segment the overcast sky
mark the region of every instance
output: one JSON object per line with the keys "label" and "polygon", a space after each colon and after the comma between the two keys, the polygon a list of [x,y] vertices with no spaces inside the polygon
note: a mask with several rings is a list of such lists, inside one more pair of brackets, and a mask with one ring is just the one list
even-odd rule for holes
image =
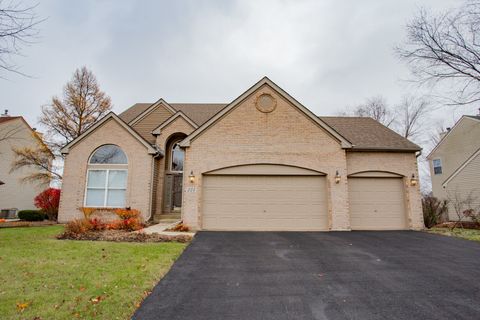
{"label": "overcast sky", "polygon": [[[54,1],[38,0],[38,16],[48,19],[39,26],[40,36],[37,42],[24,49],[24,56],[16,59],[22,71],[32,76],[28,78],[12,74],[6,75],[9,80],[0,80],[0,109],[9,109],[11,114],[24,116],[34,127],[42,104],[48,103],[52,95],[59,95],[75,69],[85,65],[96,74],[102,89],[112,97],[115,112],[119,113],[136,102],[153,102],[161,97],[168,102],[230,102],[262,77],[266,75],[306,106],[319,115],[335,114],[346,106],[354,105],[371,96],[382,94],[391,105],[397,103],[403,94],[415,92],[415,88],[401,80],[409,78],[407,68],[393,55],[393,47],[404,39],[406,24],[420,6],[442,11],[459,3],[453,0],[298,1],[119,1]],[[450,108],[440,113],[449,121],[466,109],[454,111]]]}

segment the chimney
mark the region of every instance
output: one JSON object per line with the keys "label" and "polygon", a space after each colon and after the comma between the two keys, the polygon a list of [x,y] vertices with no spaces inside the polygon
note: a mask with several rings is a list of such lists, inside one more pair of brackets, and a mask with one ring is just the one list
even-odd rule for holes
{"label": "chimney", "polygon": [[3,114],[0,115],[2,117],[9,117],[8,113],[8,109],[5,109]]}

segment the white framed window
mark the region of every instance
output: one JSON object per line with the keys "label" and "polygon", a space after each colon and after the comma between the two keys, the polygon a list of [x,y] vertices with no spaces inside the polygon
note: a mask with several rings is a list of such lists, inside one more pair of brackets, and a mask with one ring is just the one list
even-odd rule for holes
{"label": "white framed window", "polygon": [[127,180],[127,169],[89,169],[87,175],[87,187],[85,201],[85,207],[125,207],[125,200]]}
{"label": "white framed window", "polygon": [[84,207],[103,207],[118,208],[125,207],[126,203],[127,175],[128,174],[126,154],[117,145],[104,145],[93,152],[89,160],[86,181],[86,185]]}
{"label": "white framed window", "polygon": [[433,159],[432,164],[433,162],[433,170],[435,175],[440,174],[442,174],[442,164],[440,159]]}

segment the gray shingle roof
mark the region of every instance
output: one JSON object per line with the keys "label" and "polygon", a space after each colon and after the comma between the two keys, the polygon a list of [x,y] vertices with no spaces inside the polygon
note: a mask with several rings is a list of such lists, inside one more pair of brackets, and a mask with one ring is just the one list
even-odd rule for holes
{"label": "gray shingle roof", "polygon": [[[398,151],[421,151],[420,147],[407,139],[403,137],[371,118],[365,117],[318,117],[322,120],[354,145],[353,150],[375,150]],[[199,126],[207,121],[227,105],[226,103],[173,103],[169,105],[176,110],[182,112]],[[150,107],[153,103],[138,103],[118,115],[122,120],[128,123]]]}
{"label": "gray shingle roof", "polygon": [[335,130],[354,145],[353,150],[382,150],[405,151],[420,151],[422,148],[371,118],[367,117],[318,117]]}
{"label": "gray shingle roof", "polygon": [[200,126],[212,117],[227,105],[226,103],[221,104],[217,103],[172,103],[171,106],[178,111],[181,111],[188,117],[198,125]]}

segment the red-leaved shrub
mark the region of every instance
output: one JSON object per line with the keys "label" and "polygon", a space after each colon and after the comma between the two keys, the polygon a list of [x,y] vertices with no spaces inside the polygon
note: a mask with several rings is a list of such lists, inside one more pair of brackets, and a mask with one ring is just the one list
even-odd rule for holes
{"label": "red-leaved shrub", "polygon": [[48,188],[40,193],[34,198],[34,202],[35,206],[43,211],[47,215],[49,220],[57,221],[58,216],[58,212],[60,197],[61,190],[54,188]]}
{"label": "red-leaved shrub", "polygon": [[93,227],[89,220],[85,219],[80,219],[76,220],[73,220],[68,223],[65,227],[65,233],[72,234],[82,234],[87,232],[93,229]]}

